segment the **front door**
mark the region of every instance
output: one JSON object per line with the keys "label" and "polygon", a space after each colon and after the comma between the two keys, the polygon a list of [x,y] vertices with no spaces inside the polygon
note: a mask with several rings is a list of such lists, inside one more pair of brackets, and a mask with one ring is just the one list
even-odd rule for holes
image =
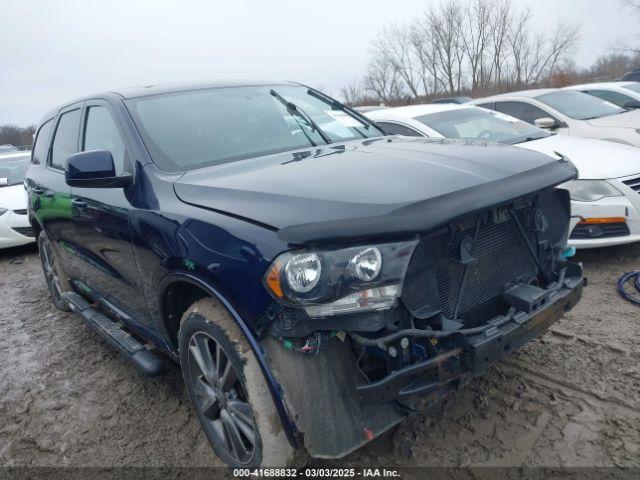
{"label": "front door", "polygon": [[[119,311],[144,325],[149,323],[149,314],[140,283],[132,248],[129,224],[129,214],[132,208],[129,199],[134,185],[123,188],[83,188],[75,187],[71,188],[73,220],[76,232],[76,241],[81,247],[81,257],[84,261],[83,282],[92,289],[98,292],[102,298]],[[107,150],[111,152],[116,169],[116,174],[131,173],[131,164],[128,157],[129,149],[117,124],[112,108],[107,102],[98,100],[86,102],[82,115],[80,142],[80,151],[97,150]]]}

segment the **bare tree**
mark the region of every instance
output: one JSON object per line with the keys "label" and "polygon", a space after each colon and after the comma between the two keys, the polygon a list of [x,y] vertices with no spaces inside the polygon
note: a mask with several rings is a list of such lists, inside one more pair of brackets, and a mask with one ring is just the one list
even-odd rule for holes
{"label": "bare tree", "polygon": [[409,91],[413,98],[419,98],[420,78],[419,72],[416,67],[417,63],[414,58],[413,53],[414,53],[410,39],[411,35],[411,28],[408,26],[399,26],[395,24],[391,24],[383,28],[383,29],[373,41],[374,56],[384,57],[400,77]]}
{"label": "bare tree", "polygon": [[463,18],[464,28],[461,37],[461,46],[467,61],[469,68],[471,84],[470,87],[472,92],[483,86],[486,82],[487,67],[486,63],[489,56],[489,46],[492,34],[492,28],[495,6],[494,1],[480,0],[470,0],[467,6],[467,13]]}
{"label": "bare tree", "polygon": [[538,41],[539,44],[544,44],[545,48],[543,54],[532,79],[535,84],[543,79],[549,78],[554,72],[560,61],[568,55],[577,45],[580,38],[580,32],[578,26],[568,24],[558,23],[558,24],[551,38],[546,42]]}
{"label": "bare tree", "polygon": [[[637,14],[640,19],[640,0],[625,0],[621,3],[626,7],[628,7]],[[636,54],[640,54],[640,45],[633,46],[631,45],[625,45],[623,50]]]}
{"label": "bare tree", "polygon": [[351,106],[356,105],[361,101],[364,95],[363,88],[361,84],[358,80],[352,80],[351,82],[344,86],[340,89],[340,93],[344,101],[344,103]]}
{"label": "bare tree", "polygon": [[461,68],[464,56],[460,37],[463,21],[463,13],[459,2],[455,0],[449,0],[437,7],[431,7],[426,14],[430,32],[434,36],[435,58],[444,78],[440,81],[450,94],[454,94],[460,90],[462,73]]}
{"label": "bare tree", "polygon": [[401,79],[398,73],[386,56],[374,56],[369,63],[368,69],[363,81],[365,88],[375,96],[377,100],[386,103],[391,103],[398,100],[402,95],[402,90]]}
{"label": "bare tree", "polygon": [[[424,14],[406,25],[389,24],[372,40],[370,65],[362,86],[383,101],[389,103],[405,95],[410,99],[431,98],[439,94],[455,95],[463,91],[476,94],[517,86],[568,81],[576,76],[576,67],[570,63],[570,54],[579,42],[580,32],[576,25],[560,23],[550,35],[534,31],[531,24],[532,13],[511,0],[444,0],[426,9]],[[344,98],[353,97],[347,88],[342,90]],[[640,0],[632,0],[639,5]]]}
{"label": "bare tree", "polygon": [[499,0],[493,8],[490,27],[491,31],[492,49],[493,60],[491,64],[491,69],[490,73],[483,84],[484,88],[488,86],[488,82],[493,80],[499,88],[502,83],[504,73],[507,66],[507,54],[509,30],[515,19],[515,14],[510,0]]}
{"label": "bare tree", "polygon": [[640,0],[628,0],[623,2],[623,5],[634,9],[640,14]]}
{"label": "bare tree", "polygon": [[422,87],[424,94],[428,97],[435,96],[441,87],[440,74],[437,61],[437,44],[431,32],[428,22],[423,22],[417,21],[412,24],[409,38],[416,63],[416,68]]}

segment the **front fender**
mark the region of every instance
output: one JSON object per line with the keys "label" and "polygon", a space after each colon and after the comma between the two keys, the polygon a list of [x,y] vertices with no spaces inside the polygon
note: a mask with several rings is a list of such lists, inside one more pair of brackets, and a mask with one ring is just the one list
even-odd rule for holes
{"label": "front fender", "polygon": [[[198,287],[223,304],[230,314],[247,340],[257,360],[268,387],[279,417],[289,442],[293,448],[300,448],[295,434],[296,427],[287,412],[281,392],[281,388],[268,365],[265,354],[250,328],[232,304],[219,290],[212,286],[208,282],[194,274],[185,272],[173,272],[166,275],[161,281],[158,288],[159,298],[163,298],[168,288],[175,282],[186,282]],[[164,305],[160,301],[160,312],[163,319],[167,318]]]}

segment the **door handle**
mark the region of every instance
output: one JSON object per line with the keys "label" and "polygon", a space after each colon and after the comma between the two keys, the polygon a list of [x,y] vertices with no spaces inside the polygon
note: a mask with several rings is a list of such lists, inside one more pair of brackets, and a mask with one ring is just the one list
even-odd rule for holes
{"label": "door handle", "polygon": [[71,202],[72,206],[77,208],[82,209],[87,207],[87,203],[80,199],[76,198],[73,198]]}
{"label": "door handle", "polygon": [[32,192],[37,195],[40,195],[44,193],[44,189],[38,188],[37,187],[32,189]]}

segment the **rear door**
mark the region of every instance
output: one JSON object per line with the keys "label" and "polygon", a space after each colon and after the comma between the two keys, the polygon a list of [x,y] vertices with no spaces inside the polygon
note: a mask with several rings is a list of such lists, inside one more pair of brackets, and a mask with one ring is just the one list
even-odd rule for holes
{"label": "rear door", "polygon": [[77,259],[73,253],[75,232],[71,220],[71,189],[66,183],[64,175],[68,156],[77,152],[80,120],[81,104],[74,104],[62,110],[57,117],[43,123],[37,133],[32,156],[32,165],[29,169],[27,183],[31,212],[47,234],[56,252],[61,258],[64,270],[71,276]]}
{"label": "rear door", "polygon": [[[125,188],[72,188],[72,210],[77,242],[82,246],[83,271],[82,278],[87,285],[96,291],[116,309],[143,323],[148,323],[148,312],[145,300],[140,287],[138,274],[132,248],[129,224],[129,214],[132,208],[131,201],[135,186],[131,185]],[[111,152],[116,168],[116,175],[125,172],[133,173],[126,138],[116,120],[116,116],[112,106],[108,102],[100,100],[86,101],[82,114],[80,141],[80,151],[99,150],[107,150]]]}

